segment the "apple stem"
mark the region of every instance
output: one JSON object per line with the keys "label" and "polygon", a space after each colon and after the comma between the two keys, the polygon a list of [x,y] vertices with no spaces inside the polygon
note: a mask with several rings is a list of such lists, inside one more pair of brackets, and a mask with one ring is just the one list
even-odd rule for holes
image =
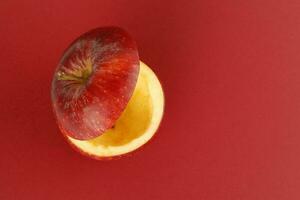
{"label": "apple stem", "polygon": [[70,81],[74,81],[83,82],[83,78],[75,76],[76,75],[71,74],[67,74],[63,72],[59,72],[57,73],[58,77],[58,80]]}
{"label": "apple stem", "polygon": [[82,84],[86,83],[88,79],[92,73],[93,66],[92,59],[90,58],[86,58],[88,59],[80,60],[78,58],[77,63],[71,63],[71,68],[65,69],[63,71],[59,71],[57,74],[57,78],[58,80],[69,81],[75,81],[78,83]]}

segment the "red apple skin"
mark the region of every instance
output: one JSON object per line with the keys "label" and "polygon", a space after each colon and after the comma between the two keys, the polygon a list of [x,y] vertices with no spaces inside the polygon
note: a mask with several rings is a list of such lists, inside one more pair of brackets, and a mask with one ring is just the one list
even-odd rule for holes
{"label": "red apple skin", "polygon": [[120,28],[116,27],[104,27],[92,30],[84,34],[74,41],[67,49],[63,55],[54,74],[51,91],[52,103],[55,116],[59,127],[62,133],[76,139],[82,140],[86,140],[94,138],[100,135],[113,126],[125,108],[129,100],[133,93],[137,80],[139,72],[139,58],[136,43],[127,32]]}

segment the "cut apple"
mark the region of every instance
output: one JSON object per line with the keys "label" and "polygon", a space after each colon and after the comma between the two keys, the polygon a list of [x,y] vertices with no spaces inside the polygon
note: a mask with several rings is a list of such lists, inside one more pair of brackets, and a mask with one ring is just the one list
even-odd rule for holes
{"label": "cut apple", "polygon": [[80,152],[95,158],[100,158],[119,156],[133,151],[144,145],[146,143],[153,137],[158,128],[163,115],[164,107],[164,94],[160,82],[152,70],[148,66],[141,62],[140,63],[140,69],[137,83],[132,96],[124,111],[113,127],[94,139],[86,140],[80,140],[67,136],[70,143]]}
{"label": "cut apple", "polygon": [[143,63],[139,61],[139,58],[136,43],[130,35],[124,30],[118,27],[100,27],[87,32],[75,39],[65,51],[55,71],[52,82],[51,92],[52,104],[55,117],[59,128],[69,143],[80,152],[87,156],[99,159],[104,158],[118,156],[134,151],[149,141],[156,131],[160,123],[163,114],[164,102],[164,98],[162,88],[159,81],[153,71]]}

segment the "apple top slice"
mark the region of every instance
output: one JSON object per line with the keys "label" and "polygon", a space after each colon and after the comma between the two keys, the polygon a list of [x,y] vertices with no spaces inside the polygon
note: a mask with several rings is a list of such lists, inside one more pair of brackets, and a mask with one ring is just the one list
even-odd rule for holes
{"label": "apple top slice", "polygon": [[54,112],[60,129],[65,134],[73,138],[81,140],[86,140],[94,138],[102,134],[108,129],[112,128],[117,119],[119,118],[129,101],[135,88],[139,72],[139,58],[136,43],[127,32],[120,28],[116,27],[103,27],[89,31],[78,38],[67,48],[62,57],[55,72],[52,83],[51,93]]}

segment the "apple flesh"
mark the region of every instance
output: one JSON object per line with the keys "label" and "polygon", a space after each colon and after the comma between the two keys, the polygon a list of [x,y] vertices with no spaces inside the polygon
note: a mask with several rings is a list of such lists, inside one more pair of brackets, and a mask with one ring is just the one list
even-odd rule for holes
{"label": "apple flesh", "polygon": [[86,140],[77,140],[67,135],[67,140],[75,150],[89,157],[96,159],[104,159],[124,155],[138,149],[148,142],[153,137],[159,126],[163,115],[164,107],[164,97],[161,85],[158,79],[152,70],[148,66],[141,62],[140,65],[140,70],[137,83],[133,94],[129,102],[124,111],[113,127],[94,139]]}
{"label": "apple flesh", "polygon": [[74,41],[64,53],[54,74],[51,93],[54,112],[60,129],[65,135],[78,140],[86,140],[94,138],[102,134],[113,126],[124,110],[133,93],[137,80],[139,72],[139,58],[136,43],[127,32],[117,27],[105,27],[92,30],[84,34]]}

